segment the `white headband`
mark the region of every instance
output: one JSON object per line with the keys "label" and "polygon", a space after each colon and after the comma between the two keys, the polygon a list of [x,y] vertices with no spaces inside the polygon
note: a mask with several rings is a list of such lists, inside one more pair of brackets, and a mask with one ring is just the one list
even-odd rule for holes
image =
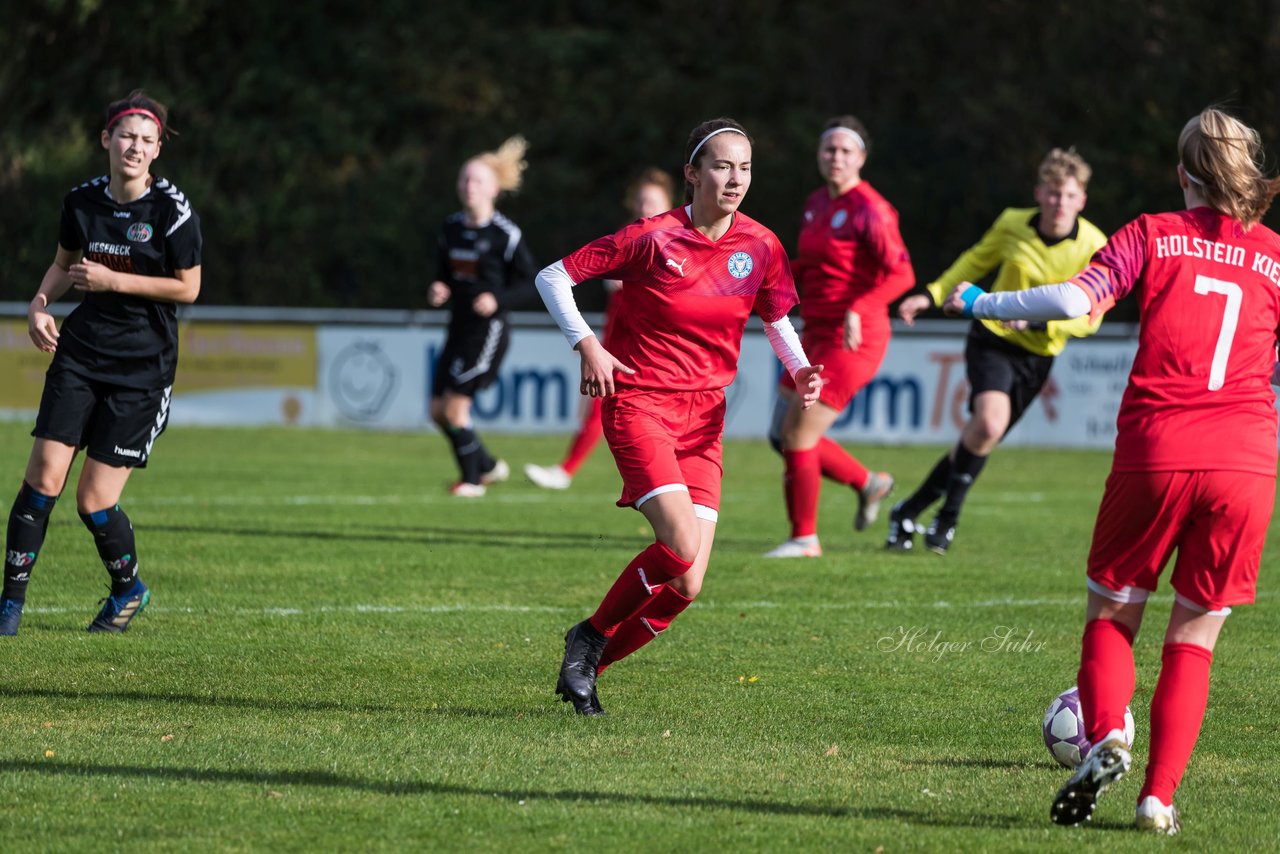
{"label": "white headband", "polygon": [[707,141],[718,134],[725,132],[735,132],[746,136],[745,132],[740,129],[732,127],[724,127],[711,132],[704,137],[695,147],[689,158],[689,163],[693,164],[700,150]]}
{"label": "white headband", "polygon": [[826,129],[820,136],[820,142],[826,140],[827,137],[837,132],[842,132],[847,133],[853,136],[862,150],[866,152],[866,144],[862,136],[856,131],[850,128],[842,126],[837,126]]}
{"label": "white headband", "polygon": [[1202,187],[1206,186],[1204,181],[1193,174],[1183,164],[1183,170],[1189,181],[1197,185]]}

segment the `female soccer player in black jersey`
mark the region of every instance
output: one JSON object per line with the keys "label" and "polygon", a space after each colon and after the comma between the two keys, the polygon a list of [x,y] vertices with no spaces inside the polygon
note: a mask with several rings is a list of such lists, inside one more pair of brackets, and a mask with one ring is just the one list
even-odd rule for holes
{"label": "female soccer player in black jersey", "polygon": [[[30,574],[38,558],[50,516],[78,450],[87,450],[76,493],[78,513],[91,534],[111,579],[111,591],[88,631],[123,632],[151,598],[139,575],[133,528],[118,502],[133,468],[146,466],[155,441],[166,426],[177,355],[177,303],[193,303],[200,290],[202,241],[199,221],[187,197],[169,181],[150,172],[168,130],[166,106],[138,90],[108,106],[100,143],[108,153],[109,173],[74,188],[64,199],[57,253],[28,309],[29,335],[38,349],[53,354],[33,432],[35,440],[21,487],[9,515],[0,614],[0,635],[17,635]],[[73,288],[85,296],[59,329],[47,307]]]}
{"label": "female soccer player in black jersey", "polygon": [[507,315],[511,305],[533,295],[536,267],[518,226],[494,208],[500,192],[518,190],[524,168],[525,139],[518,136],[508,139],[497,151],[484,153],[468,160],[459,172],[457,190],[464,209],[447,217],[438,238],[438,274],[427,290],[429,305],[439,308],[452,298],[452,308],[446,341],[435,367],[430,405],[431,418],[449,438],[460,472],[460,480],[450,488],[454,497],[482,498],[488,484],[508,479],[510,471],[506,462],[491,457],[476,433],[471,416],[472,398],[495,380],[509,341]]}

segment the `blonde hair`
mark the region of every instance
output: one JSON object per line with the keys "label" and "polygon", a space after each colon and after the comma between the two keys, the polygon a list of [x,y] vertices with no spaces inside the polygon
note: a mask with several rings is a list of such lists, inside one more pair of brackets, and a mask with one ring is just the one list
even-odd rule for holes
{"label": "blonde hair", "polygon": [[1258,132],[1218,108],[1210,107],[1188,121],[1179,135],[1178,144],[1179,161],[1202,197],[1215,209],[1235,219],[1246,231],[1259,221],[1280,189],[1280,179],[1266,177],[1263,173],[1263,156],[1262,145]]}
{"label": "blonde hair", "polygon": [[471,158],[468,162],[477,161],[486,165],[496,174],[500,191],[517,192],[521,185],[524,171],[528,164],[524,158],[528,148],[528,141],[522,136],[517,134],[507,139],[494,151],[484,152]]}
{"label": "blonde hair", "polygon": [[1038,168],[1038,178],[1040,182],[1055,187],[1059,187],[1073,177],[1079,184],[1082,190],[1086,189],[1092,173],[1091,167],[1072,147],[1067,149],[1055,148],[1048,153]]}

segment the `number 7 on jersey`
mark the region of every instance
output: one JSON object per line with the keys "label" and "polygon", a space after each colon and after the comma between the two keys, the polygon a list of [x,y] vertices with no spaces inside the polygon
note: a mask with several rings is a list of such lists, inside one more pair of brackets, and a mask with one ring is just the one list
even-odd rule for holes
{"label": "number 7 on jersey", "polygon": [[1220,294],[1226,297],[1222,321],[1212,360],[1208,388],[1211,392],[1223,387],[1228,359],[1238,323],[1243,294],[1242,288],[1237,283],[1196,275],[1194,286],[1195,293],[1203,295]]}

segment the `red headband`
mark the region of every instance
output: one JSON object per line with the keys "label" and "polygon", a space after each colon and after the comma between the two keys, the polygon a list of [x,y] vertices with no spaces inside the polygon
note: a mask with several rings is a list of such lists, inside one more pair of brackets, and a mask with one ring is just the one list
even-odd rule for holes
{"label": "red headband", "polygon": [[118,113],[107,122],[106,128],[109,132],[119,120],[128,115],[135,114],[139,114],[150,119],[157,124],[158,129],[163,133],[163,124],[157,116],[150,110],[143,108],[128,108]]}

